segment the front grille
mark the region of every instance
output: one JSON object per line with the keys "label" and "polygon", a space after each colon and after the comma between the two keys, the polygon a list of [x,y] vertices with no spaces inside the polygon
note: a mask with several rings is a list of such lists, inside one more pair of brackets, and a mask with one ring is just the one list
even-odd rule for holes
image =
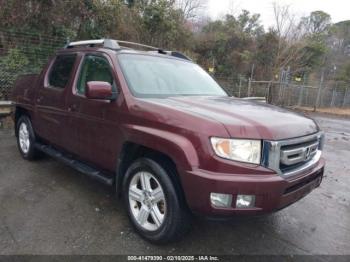
{"label": "front grille", "polygon": [[303,142],[304,143],[293,144],[281,146],[280,151],[281,149],[280,156],[280,168],[282,172],[286,172],[290,170],[292,170],[299,167],[303,165],[312,159],[316,154],[319,147],[319,141],[316,139],[312,139],[314,140]]}
{"label": "front grille", "polygon": [[319,132],[319,133],[312,135],[302,137],[284,140],[272,141],[263,141],[263,156],[262,161],[263,165],[275,171],[282,176],[288,176],[295,175],[313,167],[318,161],[320,157],[323,143],[323,133]]}

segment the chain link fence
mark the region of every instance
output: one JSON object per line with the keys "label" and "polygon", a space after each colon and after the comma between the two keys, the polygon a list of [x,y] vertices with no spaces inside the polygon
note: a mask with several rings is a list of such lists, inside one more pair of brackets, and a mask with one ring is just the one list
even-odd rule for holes
{"label": "chain link fence", "polygon": [[6,71],[6,73],[1,70],[0,71],[0,101],[3,100],[8,100],[9,94],[10,96],[10,91],[12,86],[15,81],[16,74],[8,74]]}
{"label": "chain link fence", "polygon": [[306,85],[298,83],[284,83],[276,81],[252,81],[243,78],[239,79],[220,77],[215,78],[227,92],[230,95],[237,97],[264,97],[269,103],[281,106],[292,107],[332,108],[350,108],[350,83],[332,81],[325,85],[315,82],[311,83],[311,85]]}
{"label": "chain link fence", "polygon": [[47,62],[50,56],[52,56],[57,49],[64,46],[66,42],[66,39],[62,37],[55,37],[25,32],[18,32],[2,29],[0,27],[0,101],[4,100],[8,100],[15,81],[19,75],[34,73],[39,73],[42,68]]}

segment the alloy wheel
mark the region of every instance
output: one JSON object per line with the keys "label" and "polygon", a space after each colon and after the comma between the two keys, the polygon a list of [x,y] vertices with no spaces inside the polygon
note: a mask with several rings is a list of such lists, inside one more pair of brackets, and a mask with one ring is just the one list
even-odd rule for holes
{"label": "alloy wheel", "polygon": [[162,187],[158,180],[151,173],[147,172],[137,172],[130,181],[128,193],[130,209],[133,216],[137,223],[144,229],[150,231],[154,231],[160,228],[163,223],[165,217],[166,211],[166,201],[164,192]]}
{"label": "alloy wheel", "polygon": [[28,128],[26,123],[22,122],[20,125],[19,130],[19,141],[20,147],[23,153],[27,154],[29,152],[30,144],[30,138]]}

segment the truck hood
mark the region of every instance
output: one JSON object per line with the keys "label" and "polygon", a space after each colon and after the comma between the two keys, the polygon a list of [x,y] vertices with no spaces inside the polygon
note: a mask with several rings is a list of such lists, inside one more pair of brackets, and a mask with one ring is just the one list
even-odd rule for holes
{"label": "truck hood", "polygon": [[[228,97],[174,97],[163,99],[146,99],[162,106],[173,108],[180,111],[201,116],[201,118],[207,118],[218,121],[224,126],[231,137],[242,138],[276,140],[285,139],[303,136],[310,134],[316,133],[319,129],[316,123],[311,119],[305,117],[294,112],[260,102],[248,101],[243,99]],[[194,121],[193,125],[196,125]]]}

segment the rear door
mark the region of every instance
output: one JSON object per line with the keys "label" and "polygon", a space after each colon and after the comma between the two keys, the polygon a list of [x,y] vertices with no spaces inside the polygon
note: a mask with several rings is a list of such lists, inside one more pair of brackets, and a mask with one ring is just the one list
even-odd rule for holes
{"label": "rear door", "polygon": [[57,146],[62,146],[61,136],[62,134],[62,129],[66,128],[68,114],[66,106],[66,95],[69,85],[71,85],[76,61],[76,54],[65,54],[63,55],[58,55],[50,65],[38,91],[36,101],[36,105],[37,113],[35,119],[35,129],[38,135],[42,138]]}

